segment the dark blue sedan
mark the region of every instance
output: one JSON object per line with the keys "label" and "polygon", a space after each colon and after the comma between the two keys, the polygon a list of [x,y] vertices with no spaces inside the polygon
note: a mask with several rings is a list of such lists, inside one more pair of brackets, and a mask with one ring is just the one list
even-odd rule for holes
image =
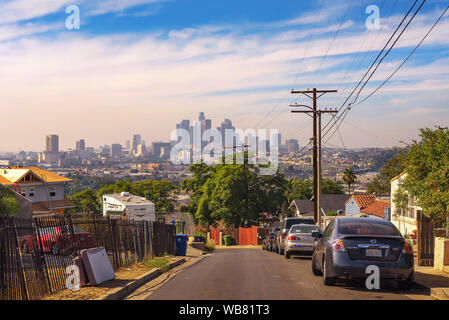
{"label": "dark blue sedan", "polygon": [[371,265],[378,266],[380,273],[380,279],[392,279],[398,281],[401,288],[408,289],[412,286],[414,275],[414,260],[412,247],[403,237],[398,229],[390,222],[382,219],[362,217],[337,217],[329,223],[324,232],[312,234],[318,239],[314,245],[314,250],[312,260],[312,270],[315,275],[323,275],[324,285],[333,285],[337,279],[363,279],[368,277],[367,267]]}

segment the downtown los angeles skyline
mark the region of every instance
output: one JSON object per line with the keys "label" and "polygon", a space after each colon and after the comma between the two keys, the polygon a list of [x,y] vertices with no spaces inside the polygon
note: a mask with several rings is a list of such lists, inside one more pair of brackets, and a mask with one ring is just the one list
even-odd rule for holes
{"label": "downtown los angeles skyline", "polygon": [[[139,133],[148,141],[168,141],[174,125],[183,119],[193,120],[201,110],[216,124],[229,117],[239,129],[255,128],[278,129],[283,137],[308,141],[311,135],[311,122],[306,115],[291,114],[288,105],[294,102],[310,104],[307,99],[290,94],[291,89],[301,90],[314,87],[339,90],[338,94],[329,94],[319,100],[319,107],[338,107],[363,74],[410,4],[400,1],[280,1],[259,1],[257,6],[252,3],[179,0],[167,1],[144,0],[122,1],[35,1],[17,0],[0,3],[0,54],[2,78],[1,134],[12,138],[2,140],[0,151],[43,150],[43,136],[49,133],[59,134],[62,149],[73,148],[74,142],[82,138],[90,145],[122,143],[134,133]],[[353,108],[341,127],[342,140],[337,134],[329,141],[332,145],[349,147],[392,146],[416,138],[420,127],[446,126],[449,122],[448,90],[449,84],[449,20],[445,16],[418,50],[385,87],[365,102]],[[372,91],[399,65],[424,35],[446,5],[448,1],[427,1],[416,20],[409,27],[368,85],[361,97]],[[66,9],[70,4],[80,7],[80,30],[66,30]],[[365,21],[369,15],[365,11],[370,4],[380,7],[380,30],[366,28]]]}

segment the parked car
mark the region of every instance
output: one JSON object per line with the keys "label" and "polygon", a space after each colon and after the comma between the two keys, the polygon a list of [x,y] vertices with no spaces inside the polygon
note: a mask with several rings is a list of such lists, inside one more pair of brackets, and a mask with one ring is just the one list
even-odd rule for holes
{"label": "parked car", "polygon": [[281,230],[278,228],[280,227],[274,227],[269,234],[270,238],[269,239],[269,245],[268,250],[272,252],[273,251],[275,251],[275,239],[277,231]]}
{"label": "parked car", "polygon": [[264,250],[268,250],[269,248],[270,234],[266,234],[268,235],[264,236],[262,243],[262,249]]}
{"label": "parked car", "polygon": [[278,251],[275,251],[278,253],[282,255],[284,254],[284,243],[288,232],[292,225],[297,224],[309,224],[313,225],[315,224],[313,219],[305,218],[289,217],[288,217],[281,219],[280,232],[278,232],[276,242],[277,240],[277,245]]}
{"label": "parked car", "polygon": [[333,285],[337,279],[363,279],[367,277],[366,268],[371,265],[379,266],[381,279],[396,279],[402,288],[407,289],[412,286],[414,275],[414,259],[412,246],[404,238],[396,227],[390,222],[385,220],[372,218],[337,217],[329,223],[323,234],[317,232],[312,235],[318,238],[314,246],[314,251],[312,259],[312,270],[314,275],[323,275],[324,285]]}
{"label": "parked car", "polygon": [[[68,226],[65,226],[56,226],[39,228],[37,236],[27,235],[23,236],[20,241],[21,250],[25,252],[38,248],[41,249],[45,252],[49,252],[55,255],[63,254],[68,249],[73,247],[73,245]],[[94,240],[92,235],[84,230],[76,226],[73,226],[73,234],[77,250],[92,248],[94,245]]]}
{"label": "parked car", "polygon": [[311,235],[314,233],[321,233],[321,230],[319,226],[307,224],[294,224],[290,229],[286,237],[285,244],[285,258],[289,259],[291,255],[302,255],[306,254],[311,255],[313,252],[313,246],[316,240],[317,239]]}

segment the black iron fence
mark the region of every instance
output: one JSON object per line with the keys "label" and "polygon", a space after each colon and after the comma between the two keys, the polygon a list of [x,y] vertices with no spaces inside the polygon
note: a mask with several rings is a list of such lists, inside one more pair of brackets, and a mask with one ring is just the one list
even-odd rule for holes
{"label": "black iron fence", "polygon": [[175,254],[175,226],[157,222],[139,221],[131,221],[123,219],[113,219],[109,217],[93,218],[75,218],[56,216],[36,217],[31,221],[17,218],[5,217],[0,218],[0,300],[15,300],[38,299],[48,293],[53,293],[66,288],[66,280],[68,276],[65,269],[73,263],[73,258],[77,256],[80,250],[95,247],[105,247],[114,270],[145,260],[150,257]]}

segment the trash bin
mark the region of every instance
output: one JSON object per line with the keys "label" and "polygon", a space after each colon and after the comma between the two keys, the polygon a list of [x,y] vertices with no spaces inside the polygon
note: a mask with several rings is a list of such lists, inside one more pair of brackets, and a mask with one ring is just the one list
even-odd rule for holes
{"label": "trash bin", "polygon": [[225,246],[230,246],[232,244],[232,240],[230,235],[226,235],[224,236],[223,237],[223,241],[224,239]]}
{"label": "trash bin", "polygon": [[176,235],[176,255],[179,256],[186,256],[188,237],[189,236],[182,234],[178,235]]}

